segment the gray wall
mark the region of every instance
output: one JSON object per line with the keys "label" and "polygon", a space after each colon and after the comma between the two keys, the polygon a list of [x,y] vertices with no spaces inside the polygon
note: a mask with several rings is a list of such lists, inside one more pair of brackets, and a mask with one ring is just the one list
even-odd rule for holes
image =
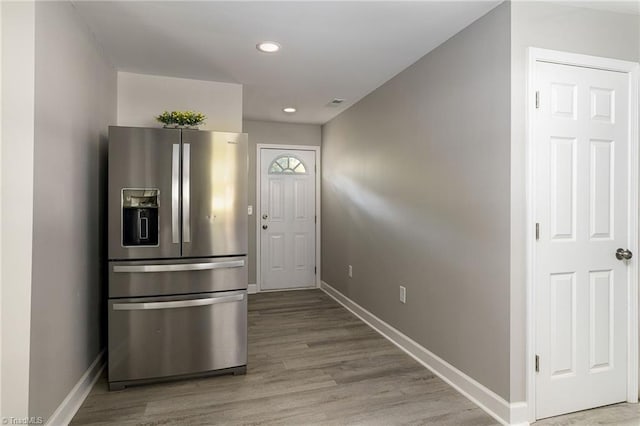
{"label": "gray wall", "polygon": [[70,3],[36,2],[36,10],[34,200],[31,339],[29,415],[49,417],[96,358],[105,343],[100,333],[104,285],[100,274],[104,259],[102,218],[104,207],[107,126],[116,121],[116,72],[103,57],[92,36],[81,21]]}
{"label": "gray wall", "polygon": [[0,122],[0,289],[2,294],[0,326],[0,342],[1,348],[0,373],[0,418],[22,418],[28,415],[30,326],[32,253],[34,119],[35,39],[35,2],[0,2],[1,73]]}
{"label": "gray wall", "polygon": [[525,313],[525,233],[527,228],[526,219],[525,180],[525,106],[527,47],[536,47],[634,61],[640,61],[640,18],[636,16],[543,2],[513,2],[511,7],[512,97],[511,199],[512,247],[511,270],[511,324],[511,401],[525,400]]}
{"label": "gray wall", "polygon": [[228,83],[132,73],[118,71],[117,108],[117,125],[122,126],[159,127],[160,125],[154,117],[166,110],[171,111],[191,110],[201,112],[207,117],[200,129],[233,132],[241,132],[242,124],[243,85],[235,83]]}
{"label": "gray wall", "polygon": [[256,284],[256,219],[258,212],[256,205],[256,148],[257,144],[277,144],[306,145],[319,146],[321,143],[321,126],[313,124],[300,124],[246,120],[243,123],[243,132],[248,133],[249,145],[249,205],[254,206],[254,214],[249,217],[249,254],[248,258],[249,264],[249,283]]}
{"label": "gray wall", "polygon": [[[323,127],[322,230],[322,279],[359,304],[504,398],[509,399],[509,355],[510,73],[510,3],[503,3],[382,86]],[[399,284],[407,287],[407,304],[398,301]],[[348,264],[353,265],[353,279],[347,277]]]}

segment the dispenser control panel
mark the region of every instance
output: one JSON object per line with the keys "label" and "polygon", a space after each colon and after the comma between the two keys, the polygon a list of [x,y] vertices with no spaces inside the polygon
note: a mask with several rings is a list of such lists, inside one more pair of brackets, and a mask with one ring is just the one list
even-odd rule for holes
{"label": "dispenser control panel", "polygon": [[157,247],[159,243],[159,189],[134,189],[126,188],[122,190],[122,247],[128,247],[151,246]]}

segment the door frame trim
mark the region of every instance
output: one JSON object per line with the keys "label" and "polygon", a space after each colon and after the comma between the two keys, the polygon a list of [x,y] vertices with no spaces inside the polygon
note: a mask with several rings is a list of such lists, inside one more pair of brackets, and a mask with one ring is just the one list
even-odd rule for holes
{"label": "door frame trim", "polygon": [[[320,176],[321,172],[321,146],[305,145],[271,144],[258,143],[256,146],[256,204],[254,207],[254,213],[256,217],[256,285],[258,293],[263,291],[261,287],[261,241],[260,222],[261,190],[261,155],[262,149],[294,150],[315,151],[315,216],[317,217],[315,229],[315,262],[316,266],[315,283],[315,287],[308,288],[320,288],[321,280],[321,196],[320,192],[321,182]],[[302,290],[306,288],[299,288],[297,289],[283,289],[286,290]],[[266,291],[281,291],[279,290],[263,290]]]}
{"label": "door frame trim", "polygon": [[[638,109],[638,79],[640,64],[633,62],[545,49],[529,47],[528,52],[525,130],[526,180],[525,184],[526,204],[526,330],[526,358],[525,362],[526,376],[526,399],[528,407],[528,417],[531,422],[536,421],[535,374],[535,294],[534,290],[536,257],[535,232],[535,152],[534,148],[535,80],[535,62],[546,62],[627,73],[629,81],[629,206],[629,247],[634,253],[638,252]],[[629,277],[627,286],[628,320],[627,352],[627,402],[638,403],[638,268],[636,260],[629,267]]]}

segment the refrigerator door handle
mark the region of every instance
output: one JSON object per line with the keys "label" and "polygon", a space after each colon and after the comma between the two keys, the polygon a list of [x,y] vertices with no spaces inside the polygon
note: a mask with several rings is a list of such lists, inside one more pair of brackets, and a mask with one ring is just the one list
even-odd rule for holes
{"label": "refrigerator door handle", "polygon": [[183,146],[183,214],[183,243],[191,243],[190,218],[190,143],[184,143]]}
{"label": "refrigerator door handle", "polygon": [[171,193],[172,203],[171,209],[172,213],[171,221],[172,237],[172,243],[180,243],[179,226],[179,182],[180,178],[179,174],[180,158],[179,144],[173,144],[172,161],[172,189]]}
{"label": "refrigerator door handle", "polygon": [[144,273],[155,272],[170,272],[191,271],[208,270],[224,268],[230,268],[245,267],[245,260],[235,260],[233,261],[210,262],[204,263],[176,264],[154,265],[119,265],[113,266],[113,273],[123,273],[140,272]]}
{"label": "refrigerator door handle", "polygon": [[179,301],[155,302],[122,303],[113,303],[113,311],[149,310],[181,308],[205,306],[222,303],[235,302],[244,300],[244,294],[234,294],[236,295],[231,295],[200,299],[183,300]]}

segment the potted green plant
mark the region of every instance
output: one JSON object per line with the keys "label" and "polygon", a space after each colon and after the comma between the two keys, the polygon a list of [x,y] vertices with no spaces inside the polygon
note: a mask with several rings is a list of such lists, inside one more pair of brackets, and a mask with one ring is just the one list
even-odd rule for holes
{"label": "potted green plant", "polygon": [[177,123],[175,121],[173,112],[165,111],[163,113],[155,117],[157,121],[158,121],[164,125],[162,126],[166,128],[177,127]]}
{"label": "potted green plant", "polygon": [[155,117],[157,121],[161,122],[165,128],[190,128],[197,129],[199,125],[203,124],[206,119],[205,115],[199,112],[189,111],[164,111],[163,113]]}

